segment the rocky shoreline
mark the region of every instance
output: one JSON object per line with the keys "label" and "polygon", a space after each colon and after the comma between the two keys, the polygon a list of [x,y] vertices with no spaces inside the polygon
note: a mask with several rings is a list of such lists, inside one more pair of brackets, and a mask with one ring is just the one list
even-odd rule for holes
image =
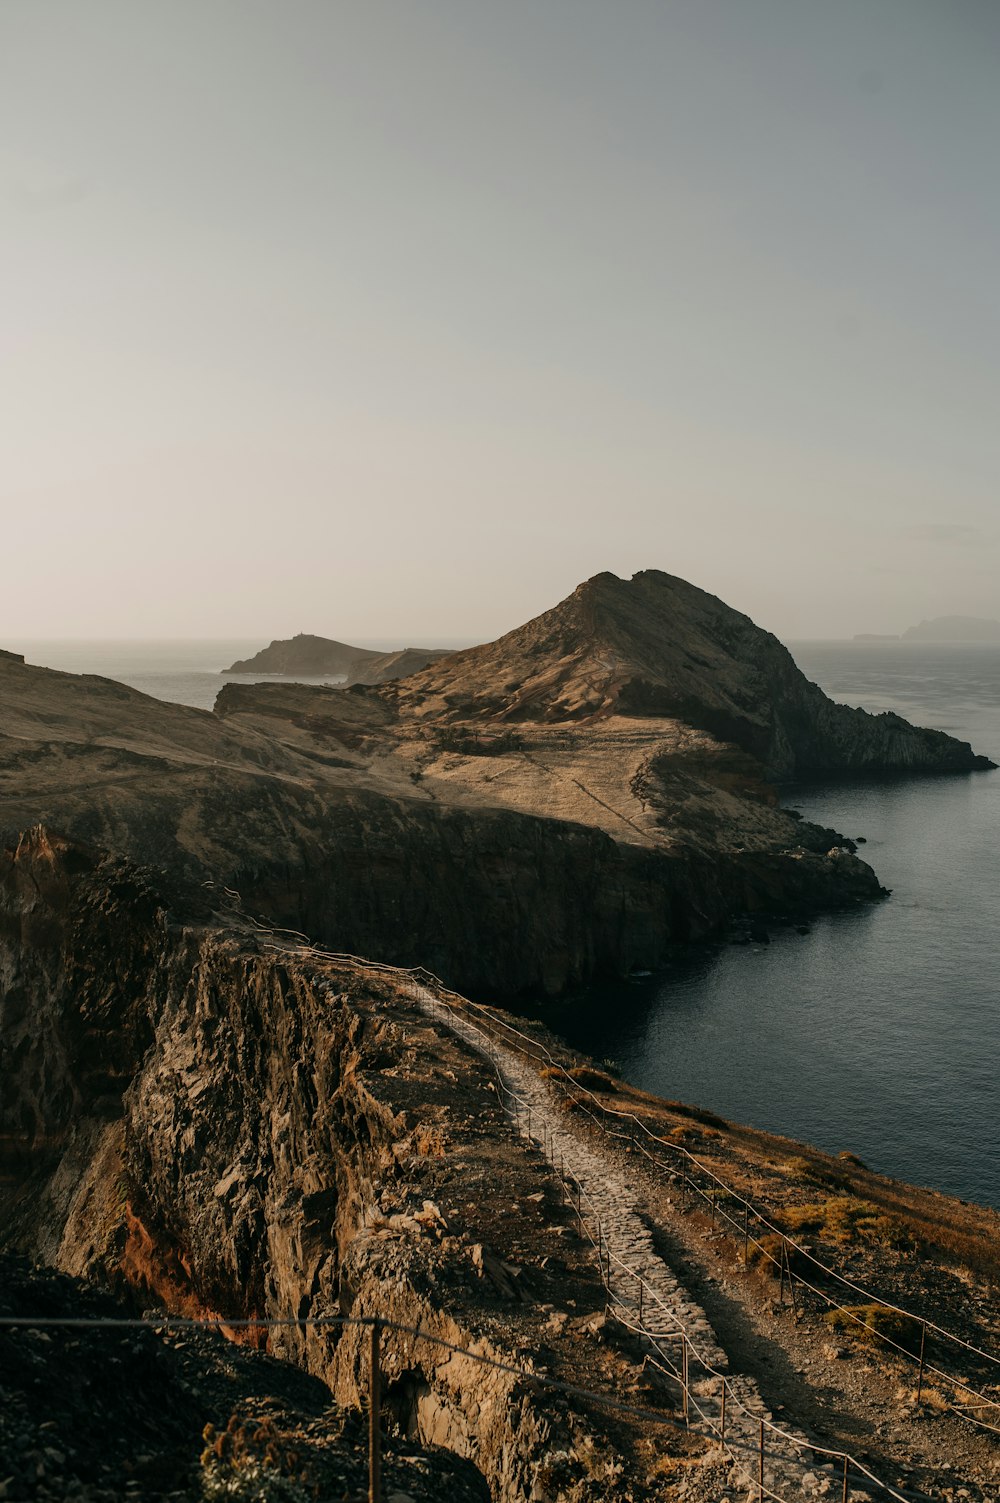
{"label": "rocky shoreline", "polygon": [[[403,1336],[386,1341],[386,1427],[402,1460],[401,1490],[414,1499],[432,1496],[421,1476],[459,1496],[594,1503],[612,1498],[720,1503],[740,1484],[707,1436],[678,1423],[678,1391],[649,1368],[626,1328],[607,1318],[602,1266],[576,1220],[574,1182],[622,1209],[630,1199],[653,1241],[623,1225],[621,1256],[649,1258],[687,1238],[668,1260],[693,1340],[701,1340],[704,1299],[730,1365],[746,1346],[765,1410],[787,1431],[792,1399],[759,1355],[793,1339],[749,1268],[736,1285],[714,1228],[677,1200],[675,1175],[656,1176],[551,1097],[542,1072],[509,1063],[538,1115],[526,1138],[499,1098],[492,1068],[404,980],[363,963],[326,959],[298,941],[253,924],[228,897],[36,831],[5,855],[0,895],[0,1069],[7,1084],[0,1112],[0,1216],[6,1248],[113,1291],[122,1307],[221,1320],[375,1314],[494,1358],[528,1377],[502,1376]],[[31,1379],[50,1347],[21,1333],[4,1370],[18,1468],[8,1497],[59,1496],[60,1478],[79,1479],[83,1497],[109,1503],[137,1495],[199,1497],[200,1427],[270,1421],[321,1475],[357,1477],[360,1463],[357,1415],[367,1392],[366,1344],[359,1332],[292,1326],[270,1336],[269,1353],[320,1380],[334,1407],[321,1416],[277,1370],[217,1345],[181,1345],[183,1400],[157,1433],[156,1396],[139,1382],[120,1397],[104,1389],[95,1423],[152,1433],[129,1453],[162,1459],[130,1472],[124,1446],[91,1467],[74,1401],[54,1401]],[[855,1277],[908,1279],[907,1298],[982,1343],[996,1296],[996,1216],[884,1181],[860,1167],[632,1091],[564,1051],[577,1080],[654,1121],[664,1141],[697,1146],[702,1160],[786,1198],[783,1214],[860,1215],[850,1267]],[[943,1413],[892,1408],[906,1369],[873,1367],[859,1350],[856,1377],[831,1409],[794,1391],[813,1442],[868,1435],[867,1453],[886,1474],[926,1490],[934,1448],[952,1446],[969,1498],[986,1500],[994,1453]],[[530,1384],[531,1372],[629,1400],[663,1417],[655,1427],[550,1396]],[[756,1357],[712,1289],[720,1281],[763,1322]],[[18,1269],[21,1304],[39,1313],[51,1276]],[[82,1286],[60,1285],[59,1308],[89,1308]],[[906,1251],[919,1244],[923,1283]],[[169,1352],[155,1370],[174,1383]],[[809,1487],[823,1493],[822,1457]]]}

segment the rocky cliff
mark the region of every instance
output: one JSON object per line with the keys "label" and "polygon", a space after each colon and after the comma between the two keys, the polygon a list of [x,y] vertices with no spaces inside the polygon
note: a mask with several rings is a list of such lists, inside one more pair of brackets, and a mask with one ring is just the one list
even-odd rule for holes
{"label": "rocky cliff", "polygon": [[495,997],[564,991],[598,975],[658,966],[676,941],[706,936],[740,913],[797,916],[879,895],[878,879],[835,831],[798,822],[780,808],[772,778],[812,772],[844,776],[958,771],[992,765],[949,736],[835,705],[803,678],[780,643],[717,600],[665,575],[648,572],[628,581],[598,575],[552,611],[494,644],[454,654],[405,679],[375,687],[311,688],[293,683],[227,684],[213,714],[159,702],[107,680],[61,674],[0,658],[0,828],[10,839],[40,820],[75,838],[194,879],[234,886],[257,912],[337,949],[431,967],[460,988]]}
{"label": "rocky cliff", "polygon": [[[226,1357],[204,1337],[164,1343],[159,1333],[0,1333],[5,1402],[0,1417],[8,1497],[61,1497],[60,1479],[95,1480],[94,1503],[141,1496],[188,1499],[200,1424],[233,1415],[296,1468],[307,1462],[325,1489],[359,1480],[358,1418],[367,1396],[366,1332],[308,1321],[379,1316],[400,1326],[384,1334],[384,1428],[391,1434],[390,1471],[407,1498],[532,1499],[536,1503],[717,1503],[745,1496],[747,1476],[678,1413],[676,1385],[661,1376],[623,1322],[607,1318],[600,1263],[574,1212],[574,1183],[516,1131],[499,1097],[495,1072],[420,1002],[405,978],[329,957],[248,922],[226,897],[34,830],[0,861],[0,1246],[113,1289],[120,1306],[4,1260],[3,1312],[103,1314],[149,1309],[214,1319],[244,1344],[240,1319],[291,1319],[267,1337],[268,1356],[292,1362],[328,1385],[323,1397],[252,1350]],[[562,1142],[611,1187],[608,1218],[625,1212],[641,1258],[702,1344],[713,1336],[689,1286],[697,1284],[714,1323],[743,1365],[732,1380],[731,1440],[749,1397],[786,1430],[801,1415],[820,1444],[850,1447],[907,1496],[938,1495],[940,1456],[948,1455],[973,1503],[993,1496],[997,1451],[947,1410],[992,1377],[959,1349],[962,1377],[914,1412],[897,1356],[831,1348],[828,1304],[784,1306],[737,1257],[712,1220],[678,1201],[674,1158],[656,1175],[614,1118],[605,1137],[581,1108],[577,1088],[642,1116],[662,1145],[684,1145],[755,1198],[777,1194],[780,1216],[823,1239],[823,1258],[843,1257],[852,1280],[880,1284],[982,1347],[996,1302],[996,1215],[880,1179],[849,1155],[838,1160],[630,1090],[587,1063],[570,1059],[569,1092],[551,1100]],[[549,1087],[530,1047],[518,1064],[543,1113]],[[823,1464],[806,1442],[804,1495],[822,1492]],[[713,1381],[694,1376],[694,1397],[710,1403]],[[679,1286],[662,1263],[665,1248],[685,1281]],[[615,1255],[634,1256],[614,1226]],[[756,1465],[757,1418],[745,1456]]]}
{"label": "rocky cliff", "polygon": [[645,570],[626,581],[606,572],[587,581],[556,607],[491,644],[458,652],[398,687],[399,700],[415,712],[426,713],[428,705],[448,717],[550,722],[591,720],[610,715],[676,719],[749,752],[775,780],[841,775],[968,771],[994,765],[964,744],[940,732],[915,728],[895,714],[874,715],[834,703],[799,671],[786,647],[743,614],[687,582],[657,570]]}
{"label": "rocky cliff", "polygon": [[[488,1073],[470,1066],[468,1052],[426,1020],[400,983],[353,965],[324,965],[148,870],[62,842],[37,829],[4,855],[0,884],[0,1146],[0,1244],[109,1286],[141,1308],[154,1302],[180,1314],[241,1318],[375,1315],[425,1332],[425,1340],[394,1332],[385,1337],[386,1406],[400,1434],[471,1459],[497,1500],[529,1496],[546,1458],[574,1447],[590,1452],[595,1480],[614,1457],[643,1444],[627,1424],[610,1437],[601,1419],[537,1400],[530,1383],[430,1343],[431,1336],[517,1368],[529,1367],[568,1377],[590,1366],[592,1380],[632,1386],[637,1374],[628,1358],[599,1350],[604,1295],[586,1245],[554,1231],[572,1218],[565,1191],[517,1141]],[[273,1332],[268,1349],[322,1378],[340,1404],[357,1411],[366,1393],[366,1332],[302,1325]],[[596,1482],[571,1494],[581,1501],[604,1496]],[[555,1349],[550,1314],[565,1309]]]}
{"label": "rocky cliff", "polygon": [[234,662],[224,673],[314,677],[343,676],[346,683],[384,683],[417,671],[447,655],[446,650],[410,648],[381,652],[361,648],[313,635],[299,634],[290,639],[275,640],[251,658]]}

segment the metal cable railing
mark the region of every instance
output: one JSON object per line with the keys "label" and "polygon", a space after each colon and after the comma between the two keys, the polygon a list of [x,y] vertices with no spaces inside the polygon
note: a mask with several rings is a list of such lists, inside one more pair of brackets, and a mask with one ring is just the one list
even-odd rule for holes
{"label": "metal cable railing", "polygon": [[[636,1114],[619,1110],[600,1101],[596,1094],[576,1079],[548,1049],[487,1009],[450,994],[455,1001],[443,1004],[473,1009],[489,1018],[492,1024],[534,1051],[533,1057],[558,1072],[554,1082],[575,1096],[588,1098],[597,1110],[589,1113],[604,1133],[629,1143],[659,1168],[663,1165],[638,1141],[613,1132],[604,1119],[611,1117],[630,1122],[661,1150],[694,1167],[713,1186],[709,1193],[690,1175],[682,1172],[686,1186],[712,1208],[713,1219],[726,1221],[735,1233],[754,1246],[761,1258],[779,1269],[793,1292],[796,1281],[884,1345],[918,1365],[918,1391],[924,1376],[934,1376],[966,1393],[1000,1417],[1000,1402],[926,1359],[926,1337],[929,1332],[1000,1368],[1000,1359],[925,1317],[918,1316],[847,1278],[823,1262],[683,1146],[666,1141],[653,1132]],[[788,1249],[832,1280],[873,1303],[908,1320],[921,1329],[921,1347],[916,1353],[884,1332],[869,1326],[855,1311],[835,1299],[791,1267]],[[748,1231],[749,1217],[781,1239],[784,1265]],[[719,1192],[743,1207],[743,1225],[718,1204]],[[985,1429],[998,1429],[979,1417],[953,1407],[958,1414]]]}
{"label": "metal cable railing", "polygon": [[[261,932],[269,935],[288,934],[309,957],[320,961],[347,964],[365,971],[407,981],[416,986],[430,986],[429,998],[457,1016],[487,1043],[491,1059],[509,1100],[516,1099],[528,1114],[530,1133],[530,1104],[515,1093],[504,1078],[490,1035],[469,1021],[468,1014],[474,1012],[517,1042],[516,1048],[556,1071],[552,1080],[568,1093],[588,1098],[594,1107],[588,1113],[606,1135],[617,1137],[640,1149],[657,1168],[662,1168],[660,1161],[641,1144],[609,1128],[606,1118],[610,1116],[628,1122],[660,1150],[664,1149],[708,1179],[713,1188],[710,1195],[683,1169],[682,1182],[712,1207],[713,1217],[719,1216],[743,1236],[745,1249],[751,1242],[763,1258],[780,1267],[773,1254],[749,1233],[749,1216],[781,1238],[783,1259],[794,1303],[794,1279],[877,1339],[909,1359],[919,1361],[919,1375],[933,1375],[980,1401],[979,1407],[1000,1410],[1000,1403],[927,1361],[923,1338],[918,1360],[910,1350],[870,1326],[851,1310],[792,1270],[787,1251],[790,1247],[829,1277],[878,1304],[921,1325],[924,1339],[929,1330],[983,1359],[1000,1366],[1000,1359],[937,1325],[871,1293],[825,1265],[807,1249],[786,1234],[753,1205],[681,1145],[664,1141],[635,1114],[604,1105],[594,1092],[573,1077],[562,1062],[543,1045],[495,1014],[493,1010],[459,996],[425,968],[392,966],[347,953],[327,951],[310,943],[308,937],[297,931],[276,929],[242,913]],[[907,1503],[916,1495],[899,1492],[882,1481],[850,1453],[807,1442],[749,1410],[734,1391],[729,1404],[759,1423],[763,1458],[765,1431],[796,1448],[843,1461],[844,1498],[847,1494],[849,1468],[854,1467],[860,1475],[900,1503]],[[705,1373],[721,1382],[723,1427],[725,1423],[727,1385],[732,1381],[697,1351],[696,1343],[640,1275],[621,1264],[628,1277],[643,1284],[646,1298],[661,1309],[678,1328],[683,1353],[690,1352]],[[598,1239],[589,1238],[597,1251],[603,1281],[610,1300],[625,1307],[611,1287],[610,1268],[613,1257],[598,1219]],[[744,1207],[743,1227],[718,1205],[718,1191]],[[693,1398],[685,1372],[678,1374],[669,1358],[660,1353],[673,1377],[683,1386],[685,1409],[691,1407]],[[954,1412],[975,1425],[988,1430],[998,1430],[975,1414],[951,1405]],[[719,1426],[694,1404],[708,1429],[714,1433]],[[644,1325],[639,1334],[654,1345],[656,1340]],[[268,947],[278,954],[288,954],[286,950],[276,945]],[[229,897],[240,899],[231,889],[223,889]],[[763,1473],[754,1481],[763,1489]],[[727,1442],[720,1437],[720,1443],[729,1451]],[[577,1181],[578,1196],[584,1192]]]}
{"label": "metal cable railing", "polygon": [[[599,1210],[574,1175],[579,1200],[585,1197],[598,1230],[596,1239],[586,1230],[584,1217],[580,1213],[581,1224],[597,1253],[602,1280],[611,1305],[627,1310],[633,1308],[615,1291],[611,1276],[611,1262],[644,1291],[647,1305],[651,1302],[674,1325],[681,1348],[681,1369],[663,1350],[658,1338],[641,1319],[638,1325],[616,1313],[616,1317],[643,1340],[651,1344],[666,1365],[665,1370],[681,1387],[685,1421],[693,1407],[703,1425],[757,1490],[761,1501],[766,1495],[780,1503],[789,1501],[765,1485],[766,1438],[772,1438],[795,1450],[794,1463],[804,1470],[810,1462],[801,1456],[802,1451],[842,1463],[842,1499],[848,1499],[851,1469],[897,1503],[910,1503],[916,1494],[902,1492],[886,1483],[849,1452],[804,1440],[748,1407],[733,1387],[732,1379],[702,1353],[684,1325],[643,1276],[611,1252]],[[456,1031],[490,1059],[507,1095],[528,1112],[531,1106],[505,1079],[493,1039],[466,1018],[456,1018]],[[756,1476],[750,1473],[738,1451],[750,1449],[726,1429],[727,1409],[731,1423],[733,1409],[756,1427],[758,1436]],[[699,1402],[691,1384],[690,1365],[693,1356],[704,1374],[719,1381],[722,1399],[719,1415],[711,1415]],[[451,1009],[451,1004],[429,992],[429,999]],[[773,1462],[789,1464],[788,1455],[771,1456]],[[468,1038],[468,1033],[480,1036],[479,1044]]]}
{"label": "metal cable railing", "polygon": [[[521,1381],[530,1388],[593,1403],[621,1416],[674,1429],[683,1428],[674,1417],[661,1411],[524,1368],[434,1334],[421,1325],[414,1326],[379,1316],[327,1316],[227,1319],[223,1317],[198,1319],[173,1317],[64,1317],[21,1315],[0,1315],[0,1330],[45,1330],[150,1329],[156,1332],[204,1330],[268,1330],[288,1328],[367,1328],[370,1332],[368,1372],[368,1479],[369,1503],[383,1503],[382,1472],[382,1338],[385,1333],[411,1336],[414,1349],[421,1340]],[[406,1366],[416,1359],[412,1350],[406,1357]]]}

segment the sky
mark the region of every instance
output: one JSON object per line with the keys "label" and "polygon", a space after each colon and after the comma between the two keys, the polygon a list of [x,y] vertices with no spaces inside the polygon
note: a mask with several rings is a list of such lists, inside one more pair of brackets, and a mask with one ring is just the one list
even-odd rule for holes
{"label": "sky", "polygon": [[1000,617],[1000,304],[1000,5],[982,0],[280,0],[0,0],[0,543],[0,645],[7,638],[321,635],[421,641],[490,638],[550,606],[595,572],[663,568],[714,592],[787,640],[901,629],[925,616],[958,612]]}

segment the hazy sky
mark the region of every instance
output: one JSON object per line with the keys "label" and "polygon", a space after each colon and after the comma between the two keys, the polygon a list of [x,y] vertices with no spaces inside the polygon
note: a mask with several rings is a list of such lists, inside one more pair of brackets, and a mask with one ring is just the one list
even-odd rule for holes
{"label": "hazy sky", "polygon": [[902,628],[922,616],[958,611],[1000,616],[1000,310],[1000,4],[993,0],[229,0],[0,0],[0,506],[3,547],[0,636],[320,634],[418,639],[492,636],[555,602],[591,573],[661,567],[711,589],[786,638]]}

